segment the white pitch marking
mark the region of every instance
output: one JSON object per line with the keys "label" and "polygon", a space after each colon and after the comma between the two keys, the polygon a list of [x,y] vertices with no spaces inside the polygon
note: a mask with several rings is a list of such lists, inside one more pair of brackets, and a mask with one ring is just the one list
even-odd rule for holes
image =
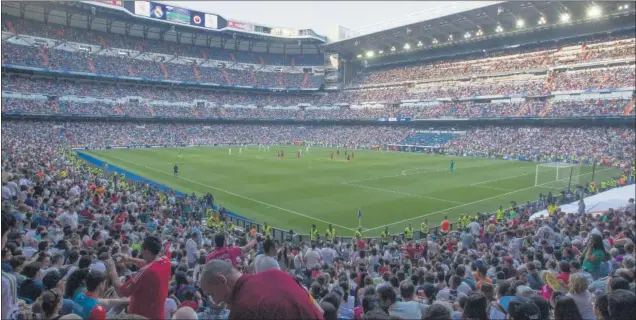
{"label": "white pitch marking", "polygon": [[424,198],[426,198],[443,202],[451,203],[456,204],[462,204],[462,202],[460,202],[449,200],[432,197],[424,195],[411,194],[397,191],[389,189],[378,188],[361,185],[344,182],[341,182],[341,184],[362,188],[384,192],[387,192],[402,195],[413,197]]}
{"label": "white pitch marking", "polygon": [[533,173],[529,173],[512,176],[495,179],[490,180],[472,184],[469,186],[478,186],[482,184],[486,184],[486,183],[498,181],[510,179],[529,175],[534,174],[534,171]]}
{"label": "white pitch marking", "polygon": [[[409,169],[403,170],[401,174],[395,175],[385,176],[370,178],[355,180],[342,181],[345,183],[359,182],[366,181],[378,180],[388,178],[392,178],[396,177],[414,175],[439,172],[448,171],[450,170],[447,168],[443,169],[439,169],[412,173],[405,173],[406,171],[413,170],[422,169],[420,168],[411,168],[413,169]],[[501,163],[498,162],[496,163],[492,163],[480,165],[463,167],[461,168],[473,168],[486,167],[496,165]]]}
{"label": "white pitch marking", "polygon": [[[205,187],[212,189],[257,203],[291,213],[300,216],[313,220],[321,222],[342,228],[351,231],[356,231],[356,229],[347,227],[330,222],[310,216],[288,209],[284,208],[271,204],[252,198],[245,196],[229,191],[220,188],[207,185],[196,181],[181,177],[177,179],[190,182]],[[164,172],[160,170],[130,161],[114,156],[110,155],[110,157],[142,167],[153,171],[161,173],[166,175],[173,176],[173,174],[171,173]]]}
{"label": "white pitch marking", "polygon": [[[549,182],[544,184],[520,189],[491,197],[464,204],[449,208],[429,213],[419,216],[406,219],[388,224],[368,229],[367,231],[379,230],[388,226],[399,224],[417,219],[420,219],[424,217],[449,211],[455,209],[464,207],[485,201],[493,199],[507,195],[523,191],[542,186],[553,182]],[[607,168],[596,171],[597,173],[608,170],[614,168]],[[576,177],[581,176],[587,175],[592,173],[581,174]]]}

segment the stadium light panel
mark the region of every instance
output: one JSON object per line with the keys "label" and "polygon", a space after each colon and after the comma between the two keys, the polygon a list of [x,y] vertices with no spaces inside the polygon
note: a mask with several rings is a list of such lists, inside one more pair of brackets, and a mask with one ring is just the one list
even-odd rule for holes
{"label": "stadium light panel", "polygon": [[546,24],[546,20],[544,16],[541,16],[539,20],[538,21],[538,25],[544,25]]}
{"label": "stadium light panel", "polygon": [[516,22],[517,29],[518,28],[523,28],[525,25],[525,21],[522,19],[518,19]]}
{"label": "stadium light panel", "polygon": [[403,48],[406,50],[409,50],[411,48],[409,43],[406,43]]}
{"label": "stadium light panel", "polygon": [[599,18],[602,14],[602,10],[599,6],[595,5],[593,5],[587,9],[587,14],[589,18]]}
{"label": "stadium light panel", "polygon": [[391,48],[392,53],[393,52],[397,51],[396,50],[396,49],[393,45]]}
{"label": "stadium light panel", "polygon": [[357,57],[358,59],[362,58],[362,54],[358,54]]}
{"label": "stadium light panel", "polygon": [[569,13],[563,13],[562,15],[561,13],[560,20],[562,23],[566,23],[570,22],[571,16]]}
{"label": "stadium light panel", "polygon": [[448,40],[451,41],[453,40],[453,35],[451,35],[453,34],[449,35]]}
{"label": "stadium light panel", "polygon": [[379,54],[383,54],[384,52],[385,51],[381,50],[377,53]]}
{"label": "stadium light panel", "polygon": [[495,32],[499,33],[503,32],[503,29],[501,25],[499,25],[495,28]]}
{"label": "stadium light panel", "polygon": [[476,32],[476,36],[478,36],[478,37],[483,35],[483,31],[484,30],[480,29]]}
{"label": "stadium light panel", "polygon": [[471,36],[470,32],[466,32],[464,35],[465,40],[466,39],[469,39]]}
{"label": "stadium light panel", "polygon": [[435,37],[432,41],[433,44],[437,44],[438,42],[438,41]]}
{"label": "stadium light panel", "polygon": [[423,45],[422,41],[418,41],[417,45],[418,47],[422,47]]}
{"label": "stadium light panel", "polygon": [[372,50],[366,52],[366,57],[370,58],[374,56],[374,51],[370,51]]}

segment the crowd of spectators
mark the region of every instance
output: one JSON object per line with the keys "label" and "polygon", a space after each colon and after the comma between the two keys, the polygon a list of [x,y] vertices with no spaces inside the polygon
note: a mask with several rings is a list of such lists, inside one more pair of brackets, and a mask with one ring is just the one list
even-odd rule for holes
{"label": "crowd of spectators", "polygon": [[[87,165],[66,148],[78,143],[89,146],[186,143],[191,139],[206,139],[205,143],[285,143],[298,140],[358,146],[400,141],[413,132],[409,129],[392,127],[336,127],[240,125],[196,125],[125,123],[62,123],[27,121],[2,121],[2,319],[284,319],[504,319],[525,320],[634,319],[635,260],[634,203],[602,214],[586,213],[584,200],[582,212],[551,211],[549,219],[528,220],[531,213],[545,206],[538,203],[516,204],[492,217],[482,215],[459,222],[453,230],[428,228],[423,240],[410,240],[408,233],[371,238],[360,236],[350,243],[336,234],[322,233],[301,242],[295,237],[275,242],[267,228],[256,234],[230,224],[202,221],[214,201],[213,195],[181,195],[125,179]],[[488,127],[469,131],[465,139],[452,140],[451,151],[469,148],[466,141],[478,141],[491,152],[540,152],[554,155],[627,156],[624,148],[633,147],[634,130],[610,128],[506,128]],[[546,205],[554,202],[552,194],[538,196]],[[579,198],[588,192],[574,194]]]}
{"label": "crowd of spectators", "polygon": [[[628,108],[633,102],[626,99],[598,100],[573,100],[548,102],[544,101],[530,101],[523,103],[476,103],[471,101],[438,103],[430,105],[407,105],[397,107],[367,106],[358,108],[346,107],[320,107],[316,108],[300,107],[271,108],[267,107],[241,107],[237,104],[248,104],[259,97],[243,100],[233,98],[250,96],[225,95],[237,103],[236,105],[220,103],[195,107],[196,103],[176,104],[166,104],[158,102],[105,101],[77,100],[62,100],[11,98],[2,98],[2,112],[26,114],[108,116],[191,118],[287,120],[372,120],[391,118],[417,119],[462,118],[543,117],[565,117],[625,116],[628,109],[628,115],[635,115],[635,108]],[[263,98],[275,99],[278,97],[262,95]]]}
{"label": "crowd of spectators", "polygon": [[441,79],[453,77],[472,77],[479,75],[523,70],[544,69],[551,66],[565,66],[571,64],[633,57],[635,42],[633,35],[628,35],[617,39],[598,39],[594,47],[590,41],[585,47],[591,54],[581,54],[583,45],[552,47],[547,48],[539,47],[529,51],[518,51],[514,49],[502,50],[479,58],[455,57],[449,60],[418,62],[398,67],[392,66],[369,68],[360,73],[352,83],[352,86],[389,83],[412,81],[428,81],[432,79]]}
{"label": "crowd of spectators", "polygon": [[592,163],[592,159],[605,159],[609,163],[624,167],[630,166],[636,157],[634,146],[636,142],[636,133],[633,128],[613,128],[607,127],[573,128],[551,127],[489,127],[478,127],[470,129],[467,134],[450,141],[443,147],[451,154],[474,156],[495,156],[508,155],[522,157],[529,160],[541,159],[568,160]]}
{"label": "crowd of spectators", "polygon": [[636,70],[634,65],[627,65],[616,67],[575,70],[564,72],[560,72],[555,75],[551,83],[552,91],[569,91],[576,90],[626,88],[636,87]]}
{"label": "crowd of spectators", "polygon": [[[293,66],[319,66],[323,64],[324,56],[316,54],[292,54],[256,53],[208,48],[203,46],[194,46],[183,43],[179,44],[151,39],[144,39],[140,37],[126,36],[120,34],[103,32],[92,30],[90,31],[82,28],[70,27],[54,24],[46,24],[40,21],[19,18],[7,15],[2,15],[2,31],[9,32],[15,31],[19,35],[21,34],[64,41],[89,44],[99,46],[103,48],[116,48],[147,52],[151,52],[197,58],[248,63],[262,65]],[[13,26],[13,30],[9,27],[9,23]]]}

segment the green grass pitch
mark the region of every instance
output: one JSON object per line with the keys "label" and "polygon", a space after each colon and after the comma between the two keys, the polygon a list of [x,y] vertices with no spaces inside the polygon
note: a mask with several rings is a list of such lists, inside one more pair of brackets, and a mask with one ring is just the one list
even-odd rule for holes
{"label": "green grass pitch", "polygon": [[[268,153],[255,146],[251,146],[240,154],[235,146],[229,156],[229,147],[194,147],[181,149],[182,157],[176,148],[132,149],[120,149],[88,152],[111,164],[188,194],[194,192],[198,194],[213,193],[217,203],[236,213],[260,223],[265,222],[276,228],[307,233],[312,224],[316,224],[322,233],[331,222],[342,236],[351,236],[358,226],[357,211],[361,209],[364,234],[370,236],[378,235],[387,225],[392,233],[401,233],[410,222],[417,231],[424,218],[428,219],[430,227],[439,225],[446,214],[454,222],[461,213],[494,212],[500,206],[509,207],[511,199],[520,203],[535,200],[540,192],[546,193],[551,190],[556,195],[566,182],[550,182],[554,177],[554,171],[541,174],[541,186],[535,187],[536,164],[528,162],[394,152],[355,150],[355,159],[347,162],[342,148],[339,157],[330,161],[329,156],[336,148],[311,148],[308,154],[302,148],[302,158],[296,159],[297,146],[272,147]],[[596,173],[596,182],[619,173],[614,169],[600,168]],[[577,179],[583,183],[591,178],[591,167],[581,167]],[[172,169],[175,163],[180,163],[179,179],[174,177]],[[275,154],[281,149],[285,151],[285,158],[279,161]],[[450,173],[450,160],[455,161],[455,171]]]}

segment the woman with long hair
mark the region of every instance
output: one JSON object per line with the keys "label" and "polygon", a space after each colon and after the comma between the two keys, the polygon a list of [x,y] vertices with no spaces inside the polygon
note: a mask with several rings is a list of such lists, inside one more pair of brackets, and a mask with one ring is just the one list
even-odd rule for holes
{"label": "woman with long hair", "polygon": [[588,290],[588,282],[584,275],[580,273],[575,273],[570,275],[569,282],[569,291],[566,296],[570,297],[574,300],[582,318],[586,320],[594,320],[595,316],[594,311],[590,302],[592,298],[591,294]]}
{"label": "woman with long hair", "polygon": [[41,306],[43,314],[43,319],[48,320],[55,320],[61,317],[59,313],[62,307],[63,303],[62,295],[54,289],[52,290],[46,291],[40,296]]}
{"label": "woman with long hair", "polygon": [[554,320],[583,320],[575,301],[571,297],[567,296],[560,296],[556,298],[554,310]]}
{"label": "woman with long hair", "polygon": [[583,260],[582,267],[589,272],[592,276],[595,281],[601,276],[600,272],[601,263],[607,260],[608,256],[609,256],[605,249],[603,242],[602,236],[595,234],[591,234],[591,236],[589,237],[587,245],[583,253]]}
{"label": "woman with long hair", "polygon": [[477,293],[473,293],[467,297],[466,304],[463,311],[463,320],[488,320],[489,318],[487,312],[488,302],[487,298],[483,294]]}

